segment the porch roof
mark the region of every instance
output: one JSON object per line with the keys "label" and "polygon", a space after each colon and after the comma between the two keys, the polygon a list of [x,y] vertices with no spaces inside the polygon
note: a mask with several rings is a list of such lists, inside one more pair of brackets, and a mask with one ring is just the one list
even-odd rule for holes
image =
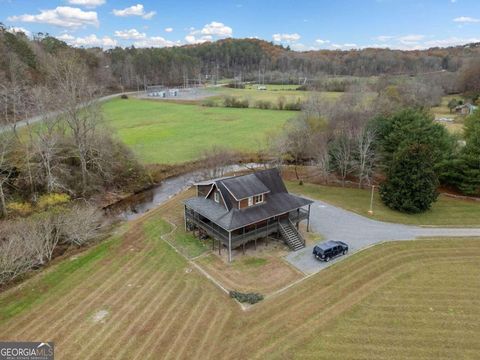
{"label": "porch roof", "polygon": [[189,208],[200,214],[224,229],[228,231],[236,230],[245,226],[259,222],[275,216],[290,212],[312,203],[312,201],[304,198],[287,193],[276,193],[269,196],[267,202],[242,209],[233,208],[229,211],[221,205],[209,199],[202,197],[197,197],[186,200],[185,205]]}

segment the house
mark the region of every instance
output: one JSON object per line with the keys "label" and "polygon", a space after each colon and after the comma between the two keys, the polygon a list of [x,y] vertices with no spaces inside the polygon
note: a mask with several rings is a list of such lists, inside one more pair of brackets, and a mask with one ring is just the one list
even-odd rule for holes
{"label": "house", "polygon": [[217,243],[220,251],[222,247],[228,248],[228,260],[232,261],[232,249],[242,246],[244,251],[246,243],[262,238],[267,238],[271,235],[276,234],[282,238],[293,251],[305,247],[305,241],[298,231],[299,223],[303,220],[307,220],[307,232],[309,227],[310,207],[312,201],[295,195],[289,194],[277,169],[269,169],[246,175],[226,177],[196,183],[197,196],[189,199],[184,202],[185,229],[205,234],[214,239],[213,244]]}
{"label": "house", "polygon": [[474,114],[472,113],[476,110],[477,110],[478,107],[473,105],[469,103],[466,104],[460,105],[459,105],[454,108],[455,112],[459,114],[466,115]]}

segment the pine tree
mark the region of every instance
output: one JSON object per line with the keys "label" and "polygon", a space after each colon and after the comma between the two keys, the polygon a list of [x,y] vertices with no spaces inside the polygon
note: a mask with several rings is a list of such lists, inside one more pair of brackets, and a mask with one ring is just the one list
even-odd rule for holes
{"label": "pine tree", "polygon": [[437,191],[438,181],[432,162],[431,150],[427,146],[420,144],[413,144],[396,153],[387,172],[387,178],[380,188],[380,194],[383,201],[389,208],[408,213],[419,213],[428,210],[436,200],[438,195]]}

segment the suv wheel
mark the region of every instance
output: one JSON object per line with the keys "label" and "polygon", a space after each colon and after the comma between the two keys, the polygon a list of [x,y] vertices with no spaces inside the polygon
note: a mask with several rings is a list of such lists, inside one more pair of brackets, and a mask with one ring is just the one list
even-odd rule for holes
{"label": "suv wheel", "polygon": [[343,255],[346,255],[348,251],[346,250],[344,250],[343,253]]}
{"label": "suv wheel", "polygon": [[325,262],[329,262],[330,258],[330,257],[327,256],[325,259]]}

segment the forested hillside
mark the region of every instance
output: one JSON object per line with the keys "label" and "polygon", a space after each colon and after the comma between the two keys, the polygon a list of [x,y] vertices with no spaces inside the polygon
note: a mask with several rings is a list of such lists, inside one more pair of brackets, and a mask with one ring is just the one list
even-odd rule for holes
{"label": "forested hillside", "polygon": [[4,84],[12,80],[16,73],[25,82],[34,84],[44,81],[49,57],[61,51],[73,51],[87,64],[92,76],[105,87],[113,89],[121,87],[134,89],[152,84],[183,85],[187,80],[231,78],[236,77],[242,80],[257,80],[259,75],[268,82],[298,82],[300,77],[311,79],[326,75],[363,76],[407,74],[412,75],[444,70],[448,72],[457,72],[467,61],[480,53],[478,44],[446,48],[436,48],[419,51],[407,51],[383,49],[369,49],[342,51],[325,50],[304,52],[296,52],[284,47],[258,39],[228,39],[196,45],[165,48],[117,48],[105,50],[99,48],[73,49],[64,42],[47,35],[39,33],[30,38],[21,33],[11,33],[4,27],[0,27],[0,81]]}

